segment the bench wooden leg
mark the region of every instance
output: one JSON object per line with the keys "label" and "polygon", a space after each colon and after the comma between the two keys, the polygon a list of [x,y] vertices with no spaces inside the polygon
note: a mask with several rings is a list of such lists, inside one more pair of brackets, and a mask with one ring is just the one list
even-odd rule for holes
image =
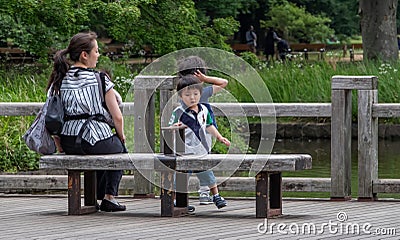
{"label": "bench wooden leg", "polygon": [[268,217],[277,216],[282,215],[282,176],[281,172],[277,172],[275,173],[269,173],[269,195],[270,197],[269,202],[269,206]]}
{"label": "bench wooden leg", "polygon": [[68,171],[68,214],[71,215],[78,215],[80,214],[81,204],[81,199],[80,188],[81,184],[80,171]]}
{"label": "bench wooden leg", "polygon": [[[188,178],[186,174],[177,173],[177,174],[171,171],[162,171],[161,174],[161,217],[170,217],[186,215],[187,214],[188,198],[188,193],[183,189],[187,189]],[[179,189],[177,193],[175,190],[175,182],[176,182],[176,187]],[[176,197],[176,208],[174,205],[174,200]],[[176,176],[176,181],[174,181],[174,180]]]}
{"label": "bench wooden leg", "polygon": [[267,172],[259,172],[256,176],[256,217],[259,218],[265,218],[267,217],[268,207],[268,176]]}
{"label": "bench wooden leg", "polygon": [[175,216],[183,215],[187,214],[187,209],[189,200],[188,195],[188,174],[184,173],[176,173],[176,205],[174,213]]}
{"label": "bench wooden leg", "polygon": [[86,206],[81,206],[81,171],[77,170],[69,170],[68,173],[68,215],[77,215],[86,214],[90,213],[97,212],[97,210],[95,206],[96,202],[96,171],[88,171],[84,173],[84,205]]}
{"label": "bench wooden leg", "polygon": [[175,196],[174,185],[174,176],[173,172],[169,171],[161,171],[161,216],[164,217],[171,217],[173,216],[174,208],[174,200]]}
{"label": "bench wooden leg", "polygon": [[267,218],[280,215],[282,214],[282,182],[281,173],[279,172],[270,173],[266,172],[261,172],[256,175],[256,218]]}

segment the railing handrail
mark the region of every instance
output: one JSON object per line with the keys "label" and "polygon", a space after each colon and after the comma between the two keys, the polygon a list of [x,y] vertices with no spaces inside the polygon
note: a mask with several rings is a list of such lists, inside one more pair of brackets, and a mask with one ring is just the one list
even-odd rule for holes
{"label": "railing handrail", "polygon": [[[215,116],[225,116],[227,112],[229,116],[243,116],[243,114],[249,117],[259,116],[262,117],[331,117],[331,103],[210,103],[215,109]],[[0,116],[33,116],[37,114],[44,103],[42,102],[0,102]],[[134,102],[123,103],[122,107],[125,115],[132,115],[134,112],[129,110],[133,108]]]}

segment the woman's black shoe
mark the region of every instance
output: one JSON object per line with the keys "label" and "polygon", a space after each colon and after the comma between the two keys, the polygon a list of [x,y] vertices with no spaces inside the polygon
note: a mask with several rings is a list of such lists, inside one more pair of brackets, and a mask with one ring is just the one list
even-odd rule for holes
{"label": "woman's black shoe", "polygon": [[103,199],[100,206],[100,210],[102,211],[109,212],[124,211],[126,210],[126,206],[125,205],[121,205],[118,203],[116,204],[106,199]]}

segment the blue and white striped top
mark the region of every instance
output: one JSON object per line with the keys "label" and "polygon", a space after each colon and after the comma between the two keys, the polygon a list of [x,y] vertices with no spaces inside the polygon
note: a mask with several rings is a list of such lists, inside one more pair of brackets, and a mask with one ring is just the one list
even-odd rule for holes
{"label": "blue and white striped top", "polygon": [[[111,119],[110,115],[102,105],[100,90],[101,88],[98,83],[94,71],[90,69],[71,67],[62,81],[60,90],[62,102],[64,106],[64,111],[65,115],[80,115],[85,113],[90,115],[99,114],[103,114],[106,118]],[[92,145],[101,140],[111,137],[113,133],[110,126],[106,123],[93,120],[94,121],[90,121],[83,133],[82,138]],[[86,119],[80,119],[76,120],[65,121],[61,134],[71,136],[77,136]],[[106,75],[105,82],[105,91],[107,92],[115,86]]]}

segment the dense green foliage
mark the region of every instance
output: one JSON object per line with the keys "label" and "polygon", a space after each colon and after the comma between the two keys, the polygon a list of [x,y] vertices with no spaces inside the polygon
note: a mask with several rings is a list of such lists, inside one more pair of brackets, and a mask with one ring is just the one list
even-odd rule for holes
{"label": "dense green foliage", "polygon": [[205,1],[199,0],[201,1],[194,1],[196,9],[199,11],[199,15],[203,17],[208,19],[223,18],[230,16],[236,18],[239,14],[244,13],[251,13],[254,8],[258,6],[257,0],[226,0],[222,1],[218,0],[209,0]]}
{"label": "dense green foliage", "polygon": [[286,39],[291,40],[296,40],[300,42],[324,42],[328,38],[333,35],[334,31],[327,25],[332,21],[328,18],[317,15],[313,15],[305,11],[305,8],[298,7],[294,4],[288,2],[285,0],[275,2],[271,9],[267,14],[267,15],[270,20],[262,21],[261,19],[261,26],[267,29],[269,27],[274,27],[276,30],[281,31],[281,35]]}
{"label": "dense green foliage", "polygon": [[137,21],[140,14],[137,5],[144,2],[149,2],[149,0],[136,0],[112,2],[99,0],[89,1],[69,1],[61,0],[33,1],[29,0],[19,1],[0,0],[1,9],[0,10],[0,41],[3,44],[13,45],[39,56],[46,56],[50,49],[59,49],[65,46],[68,39],[74,34],[80,31],[87,30],[92,30],[102,32],[101,29],[106,29],[107,34],[118,40],[127,40],[128,34],[132,31],[131,24],[125,24]]}
{"label": "dense green foliage", "polygon": [[77,32],[89,30],[95,31],[102,38],[111,38],[115,41],[127,44],[128,49],[137,53],[144,45],[151,45],[156,53],[163,54],[179,49],[197,46],[219,47],[226,50],[228,45],[224,42],[238,29],[238,22],[229,16],[222,18],[216,18],[211,21],[200,20],[197,16],[197,12],[194,6],[194,2],[190,0],[168,0],[164,1],[148,0],[106,1],[99,0],[89,1],[72,1],[58,0],[32,1],[0,0],[1,7],[0,12],[0,45],[18,47],[38,56],[46,57],[50,49],[60,49],[66,46],[70,37]]}
{"label": "dense green foliage", "polygon": [[359,25],[358,5],[358,1],[352,0],[334,0],[330,1],[320,0],[289,0],[289,2],[293,3],[300,7],[304,7],[306,11],[314,15],[321,15],[331,19],[330,27],[335,30],[336,34],[343,36],[349,36],[356,35],[360,34]]}
{"label": "dense green foliage", "polygon": [[160,1],[156,4],[144,4],[140,5],[141,17],[134,24],[134,30],[132,33],[132,39],[136,48],[141,48],[142,45],[151,45],[156,53],[164,54],[183,48],[204,46],[228,49],[228,45],[226,43],[227,37],[232,35],[238,28],[239,23],[231,17],[220,18],[216,18],[210,21],[202,20],[198,18],[196,10],[193,1],[187,0],[167,0]]}

